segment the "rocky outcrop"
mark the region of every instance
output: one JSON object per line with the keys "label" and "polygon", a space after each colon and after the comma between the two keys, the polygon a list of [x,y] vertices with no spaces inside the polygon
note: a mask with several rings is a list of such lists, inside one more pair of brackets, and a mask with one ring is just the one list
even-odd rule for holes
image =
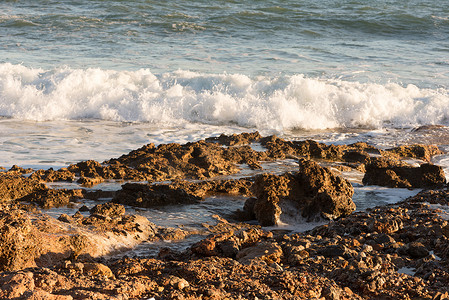
{"label": "rocky outcrop", "polygon": [[43,170],[41,169],[36,171],[30,175],[30,179],[31,178],[47,182],[53,182],[62,181],[73,182],[75,178],[75,174],[74,173],[69,171],[67,168],[63,168],[59,170],[54,170],[51,168],[47,170]]}
{"label": "rocky outcrop", "polygon": [[37,180],[25,177],[18,174],[4,173],[0,173],[0,201],[4,201],[13,200],[23,197],[31,193],[36,190],[45,188],[45,185],[42,184]]}
{"label": "rocky outcrop", "polygon": [[169,185],[173,188],[177,189],[181,189],[185,191],[190,194],[203,198],[207,195],[220,194],[224,194],[239,195],[248,196],[252,195],[251,188],[253,183],[252,178],[242,178],[244,179],[215,180],[211,180],[195,182],[182,180],[180,181],[175,181]]}
{"label": "rocky outcrop", "polygon": [[13,271],[36,266],[34,261],[40,254],[40,249],[41,237],[38,231],[32,223],[30,218],[23,212],[18,210],[10,211],[1,210],[0,213],[0,271]]}
{"label": "rocky outcrop", "polygon": [[111,218],[118,218],[122,217],[125,213],[125,207],[122,205],[110,202],[107,203],[99,204],[98,204],[93,207],[90,211],[91,214],[98,215]]}
{"label": "rocky outcrop", "polygon": [[400,188],[408,188],[412,187],[417,188],[425,188],[445,185],[446,181],[445,175],[443,169],[439,166],[425,163],[420,165],[419,167],[413,167],[399,161],[392,160],[388,160],[384,158],[373,158],[366,166],[366,172],[362,182],[366,185],[375,185]]}
{"label": "rocky outcrop", "polygon": [[200,201],[201,198],[188,193],[182,189],[177,189],[167,185],[155,185],[132,183],[128,183],[123,185],[121,190],[117,191],[115,196],[112,201],[116,203],[139,207],[150,207],[174,204],[181,204],[194,203]]}
{"label": "rocky outcrop", "polygon": [[406,145],[400,146],[386,150],[386,152],[395,154],[401,157],[406,157],[420,159],[429,162],[433,156],[443,154],[443,152],[435,145],[426,145],[416,144],[414,145]]}
{"label": "rocky outcrop", "polygon": [[246,145],[250,144],[254,142],[258,142],[262,137],[259,132],[255,131],[257,132],[247,133],[236,134],[228,135],[222,134],[218,137],[214,137],[208,138],[205,140],[208,142],[216,142],[223,145],[230,146],[235,146]]}
{"label": "rocky outcrop", "polygon": [[68,190],[70,189],[57,189],[59,190],[45,188],[41,188],[17,200],[29,202],[37,205],[45,209],[56,207],[64,206],[75,200],[83,198],[83,191],[80,189]]}
{"label": "rocky outcrop", "polygon": [[[269,226],[278,224],[282,211],[282,207],[288,206],[289,213],[300,214],[304,217],[311,218],[318,214],[324,217],[332,219],[350,214],[355,209],[355,205],[352,200],[353,189],[350,183],[341,177],[335,175],[328,169],[320,166],[316,163],[309,160],[301,159],[299,162],[299,172],[291,174],[285,174],[280,176],[264,174],[256,177],[255,183],[253,189],[257,199],[254,203],[252,209],[258,221],[264,226]],[[246,211],[251,210],[251,204],[246,205]]]}

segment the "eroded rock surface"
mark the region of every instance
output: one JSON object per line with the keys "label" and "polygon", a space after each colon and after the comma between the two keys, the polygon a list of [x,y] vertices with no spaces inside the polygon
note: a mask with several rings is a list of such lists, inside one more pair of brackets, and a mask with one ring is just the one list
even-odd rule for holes
{"label": "eroded rock surface", "polygon": [[23,197],[31,193],[36,190],[46,187],[37,180],[21,176],[20,174],[0,173],[0,201],[4,201],[13,200]]}
{"label": "eroded rock surface", "polygon": [[444,185],[446,181],[445,175],[443,169],[439,166],[426,163],[422,164],[418,167],[414,167],[397,161],[393,161],[382,158],[371,159],[366,166],[366,172],[362,182],[366,185],[377,185],[391,187],[409,188],[412,187],[417,188],[436,187]]}
{"label": "eroded rock surface", "polygon": [[[341,168],[370,169],[371,164],[387,165],[396,185],[415,186],[414,180],[431,183],[440,182],[441,172],[435,166],[424,164],[408,178],[409,165],[399,159],[404,156],[425,160],[439,152],[431,147],[414,146],[394,150],[382,151],[363,143],[339,146],[322,144],[312,141],[285,141],[274,136],[265,138],[256,133],[220,137],[186,145],[170,144],[156,147],[151,144],[103,164],[93,161],[81,162],[66,169],[38,171],[26,177],[31,171],[17,166],[0,175],[0,299],[207,299],[444,299],[449,297],[448,277],[449,253],[449,223],[443,216],[449,203],[449,192],[445,189],[424,191],[401,203],[353,213],[352,189],[348,182],[315,162],[300,157],[343,163]],[[157,227],[147,217],[125,214],[123,204],[145,207],[199,201],[216,192],[251,197],[244,205],[249,217],[257,217],[262,224],[275,224],[280,215],[290,210],[310,218],[317,214],[337,219],[304,233],[294,233],[278,230],[268,231],[260,226],[243,223],[232,223],[216,215],[217,224],[204,223],[199,230]],[[47,207],[62,205],[85,198],[94,199],[114,196],[114,192],[78,190],[53,190],[41,185],[40,181],[74,181],[76,175],[84,186],[111,179],[170,180],[174,181],[156,185],[126,183],[111,202],[81,207],[74,215],[63,214],[57,220],[34,209],[28,202]],[[299,159],[299,171],[280,175],[259,175],[255,179],[187,181],[188,178],[203,179],[237,172],[240,164],[245,163],[254,169],[262,167],[261,160],[272,160],[286,157]],[[158,255],[149,257],[105,256],[128,249],[140,243],[162,240],[181,240],[193,236],[197,239],[185,250],[179,251],[166,247],[161,248]],[[248,144],[259,142],[267,150],[255,151]]]}
{"label": "eroded rock surface", "polygon": [[[299,171],[292,174],[286,174],[279,176],[266,174],[257,176],[254,186],[254,193],[257,199],[254,203],[253,210],[258,221],[264,226],[269,226],[278,224],[280,216],[282,212],[282,206],[286,207],[286,213],[295,214],[301,214],[303,217],[310,218],[318,214],[331,219],[350,214],[355,209],[355,205],[352,200],[353,190],[352,185],[342,177],[334,175],[329,169],[320,166],[315,162],[304,159],[299,160]],[[247,210],[252,208],[247,205]]]}

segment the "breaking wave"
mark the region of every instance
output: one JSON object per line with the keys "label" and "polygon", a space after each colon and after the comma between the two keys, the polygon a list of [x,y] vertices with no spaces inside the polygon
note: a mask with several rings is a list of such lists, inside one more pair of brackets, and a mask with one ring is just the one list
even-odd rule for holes
{"label": "breaking wave", "polygon": [[449,124],[449,95],[447,89],[421,89],[414,85],[403,86],[395,83],[384,84],[352,82],[335,79],[309,78],[301,74],[272,77],[251,77],[239,74],[207,74],[180,70],[170,73],[154,74],[148,69],[133,71],[117,71],[98,69],[72,69],[67,67],[48,70],[28,68],[22,65],[3,63],[0,67],[0,115],[9,118],[40,121],[51,120],[76,120],[97,119],[124,122],[147,122],[158,124],[200,123],[217,125],[231,124],[263,130],[267,129],[281,131],[296,128],[304,129],[406,127],[428,124]]}

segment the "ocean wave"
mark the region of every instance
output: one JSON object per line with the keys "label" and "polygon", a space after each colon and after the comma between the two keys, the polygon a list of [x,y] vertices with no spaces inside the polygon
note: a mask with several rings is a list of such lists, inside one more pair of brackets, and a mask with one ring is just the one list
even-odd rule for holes
{"label": "ocean wave", "polygon": [[281,131],[297,128],[305,129],[407,127],[428,124],[449,124],[449,95],[447,89],[421,89],[413,85],[404,86],[394,83],[385,84],[350,82],[337,79],[309,78],[301,74],[272,77],[251,77],[240,74],[207,74],[181,70],[156,75],[147,69],[132,71],[117,71],[98,69],[74,69],[66,67],[49,70],[28,68],[22,65],[3,63],[0,67],[0,116],[19,119],[43,121],[48,120],[74,120],[97,119],[124,122],[147,122],[158,124],[200,123],[217,125],[224,124],[234,124],[250,128]]}

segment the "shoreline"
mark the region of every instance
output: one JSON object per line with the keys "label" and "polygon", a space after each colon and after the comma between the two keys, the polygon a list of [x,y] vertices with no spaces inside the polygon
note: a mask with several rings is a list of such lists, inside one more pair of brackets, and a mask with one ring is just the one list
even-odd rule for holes
{"label": "shoreline", "polygon": [[[449,291],[445,284],[449,274],[446,270],[449,262],[449,224],[442,216],[449,199],[444,170],[429,163],[432,157],[442,153],[438,147],[429,145],[410,145],[382,150],[364,143],[345,145],[328,145],[311,141],[287,141],[274,136],[264,137],[255,132],[209,138],[195,143],[179,144],[146,145],[118,158],[101,163],[93,161],[80,162],[58,170],[26,170],[16,166],[0,174],[1,211],[0,222],[1,237],[0,258],[2,262],[0,297],[6,299],[81,299],[85,298],[108,299],[293,299],[446,299]],[[206,222],[197,228],[156,226],[150,218],[125,212],[125,207],[148,208],[164,205],[189,205],[203,202],[209,195],[227,195],[247,198],[241,209],[228,216],[213,215],[214,223]],[[353,186],[340,175],[352,170],[364,173],[363,185],[382,185],[394,188],[424,188],[419,194],[402,202],[356,212],[352,200]],[[325,218],[330,222],[303,233],[293,233],[252,224],[270,226],[282,223],[283,213],[308,219]],[[157,256],[126,257],[126,250],[150,242],[177,241],[187,241],[187,248],[182,251],[165,247],[160,248]],[[74,215],[61,214],[56,220],[39,210],[82,203],[87,199],[97,205],[81,206]],[[263,161],[279,162],[286,159],[294,160],[297,164],[293,170],[267,174]],[[117,191],[95,190],[96,185],[110,181],[128,181]],[[74,189],[52,189],[44,184],[59,181],[80,185]],[[247,166],[245,176],[230,178],[225,176],[240,174],[243,165]],[[114,258],[113,253],[123,253]]]}

